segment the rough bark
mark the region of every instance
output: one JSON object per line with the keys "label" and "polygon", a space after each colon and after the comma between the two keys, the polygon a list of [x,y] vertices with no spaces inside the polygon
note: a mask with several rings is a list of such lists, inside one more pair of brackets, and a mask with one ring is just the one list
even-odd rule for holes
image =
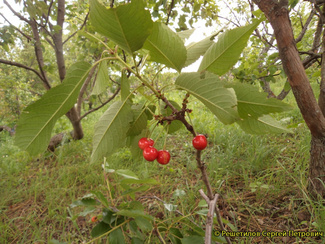
{"label": "rough bark", "polygon": [[80,118],[78,113],[76,107],[74,107],[70,109],[66,115],[70,121],[73,127],[73,130],[72,137],[74,140],[78,140],[82,139],[84,135],[82,127]]}
{"label": "rough bark", "polygon": [[[281,58],[284,70],[287,76],[298,106],[305,121],[312,135],[310,167],[310,182],[309,187],[312,191],[312,195],[317,193],[322,196],[325,196],[325,188],[319,179],[325,180],[324,174],[325,168],[325,142],[325,119],[321,109],[315,98],[298,51],[296,47],[292,28],[289,16],[288,5],[288,1],[286,0],[275,1],[271,0],[254,0],[254,1],[264,13],[272,26],[277,42],[280,58]],[[323,89],[323,96],[325,95],[325,89]]]}
{"label": "rough bark", "polygon": [[58,147],[62,141],[65,134],[64,133],[60,133],[52,137],[48,146],[48,150],[54,152],[56,147]]}
{"label": "rough bark", "polygon": [[325,138],[321,139],[312,136],[311,143],[310,157],[309,174],[309,182],[308,189],[311,194],[315,197],[318,195],[314,193],[317,192],[317,194],[323,198],[325,197]]}
{"label": "rough bark", "polygon": [[56,31],[55,32],[53,36],[53,40],[55,48],[55,51],[58,69],[59,75],[61,82],[65,77],[66,72],[65,61],[63,51],[63,37],[62,39],[63,29],[65,10],[65,1],[63,0],[58,0],[58,7],[57,22],[57,26],[61,26],[61,29]]}

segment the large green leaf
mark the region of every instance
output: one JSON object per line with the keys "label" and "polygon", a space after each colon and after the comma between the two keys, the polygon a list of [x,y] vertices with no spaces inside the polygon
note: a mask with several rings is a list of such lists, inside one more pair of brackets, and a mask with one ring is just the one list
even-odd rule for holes
{"label": "large green leaf", "polygon": [[124,244],[125,242],[123,233],[121,229],[122,228],[119,228],[110,233],[109,238],[109,243],[112,244]]}
{"label": "large green leaf", "polygon": [[251,34],[257,27],[260,21],[254,21],[253,23],[243,27],[239,27],[228,31],[223,34],[218,38],[218,42],[212,45],[207,51],[203,58],[200,66],[199,71],[207,70],[216,74],[221,75],[225,74],[238,60],[243,49],[244,49]]}
{"label": "large green leaf", "polygon": [[259,92],[258,88],[248,84],[237,83],[230,86],[235,90],[237,98],[238,108],[238,113],[241,118],[245,118],[252,117],[256,118],[262,115],[266,114],[286,111],[291,109],[291,106],[280,101],[274,98],[267,98],[267,94],[264,92]]}
{"label": "large green leaf", "polygon": [[102,116],[95,126],[95,130],[93,140],[93,149],[91,157],[91,161],[93,162],[98,160],[105,156],[107,157],[114,153],[118,148],[125,146],[126,142],[126,132],[132,119],[131,108],[130,104],[125,101],[118,101],[112,104],[108,109]]}
{"label": "large green leaf", "polygon": [[30,154],[34,155],[45,151],[50,140],[52,130],[57,120],[71,109],[76,101],[81,87],[90,69],[90,64],[85,62],[78,62],[71,66],[67,72],[66,77],[63,83],[51,89],[40,99],[26,108],[22,113],[17,125],[16,139],[15,144],[24,150],[27,150]]}
{"label": "large green leaf", "polygon": [[279,133],[289,133],[293,132],[283,126],[278,122],[268,115],[264,115],[264,116],[257,118],[249,118],[241,120],[236,121],[242,129],[247,133],[254,134],[258,134]]}
{"label": "large green leaf", "polygon": [[156,62],[164,64],[168,67],[175,69],[178,71],[180,71],[184,65],[186,60],[186,49],[183,42],[179,36],[168,27],[161,23],[155,22],[151,35],[149,36],[144,45],[143,48],[149,50],[151,59]]}
{"label": "large green leaf", "polygon": [[217,34],[213,34],[198,42],[193,42],[186,46],[187,52],[187,59],[184,66],[188,66],[196,61],[200,56],[204,55],[210,46],[214,43],[214,39]]}
{"label": "large green leaf", "polygon": [[108,224],[107,224],[102,221],[100,222],[93,228],[91,232],[91,236],[94,238],[102,235],[106,233],[112,229],[112,227]]}
{"label": "large green leaf", "polygon": [[141,104],[137,104],[139,105],[134,105],[132,106],[133,120],[132,124],[127,133],[128,136],[135,136],[141,133],[147,126],[147,118],[148,120],[145,110],[148,109]]}
{"label": "large green leaf", "polygon": [[183,73],[177,78],[175,83],[177,87],[186,90],[192,94],[209,108],[211,112],[215,114],[222,123],[226,124],[230,124],[236,121],[239,117],[235,108],[237,104],[236,96],[234,90],[230,88],[224,88],[223,83],[218,80],[216,76],[203,79],[201,79],[199,73]]}
{"label": "large green leaf", "polygon": [[98,72],[96,78],[95,85],[92,92],[92,95],[98,95],[104,92],[109,83],[109,79],[107,63],[104,59],[99,65]]}
{"label": "large green leaf", "polygon": [[129,4],[122,5],[116,8],[108,9],[96,0],[90,0],[90,20],[96,31],[102,34],[110,39],[118,45],[124,50],[131,54],[142,47],[150,33],[152,28],[152,20],[149,11],[144,9],[144,4],[142,0],[134,0]]}

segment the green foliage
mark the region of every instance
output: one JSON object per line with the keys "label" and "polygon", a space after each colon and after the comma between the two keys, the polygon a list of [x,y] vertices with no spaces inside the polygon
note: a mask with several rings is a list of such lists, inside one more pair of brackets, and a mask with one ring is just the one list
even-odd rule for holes
{"label": "green foliage", "polygon": [[185,63],[185,67],[195,62],[200,56],[204,55],[210,46],[215,42],[213,42],[214,38],[219,34],[213,34],[198,42],[194,42],[189,44],[186,46],[187,52],[187,59]]}
{"label": "green foliage", "polygon": [[95,30],[109,38],[118,45],[124,50],[130,54],[142,47],[146,39],[149,35],[151,31],[152,26],[152,22],[150,17],[150,13],[146,10],[144,10],[144,5],[142,0],[133,0],[130,4],[122,5],[116,8],[111,9],[107,9],[96,0],[90,0],[90,20]]}
{"label": "green foliage", "polygon": [[243,27],[240,27],[227,31],[218,38],[218,42],[212,45],[207,51],[204,56],[199,68],[199,72],[200,71],[206,70],[214,73],[218,75],[222,75],[226,73],[232,66],[236,64],[240,55],[247,44],[247,42],[252,32],[256,29],[260,22],[256,20],[253,23]]}
{"label": "green foliage", "polygon": [[91,94],[94,95],[98,95],[106,91],[106,89],[109,83],[109,77],[107,63],[104,59],[104,61],[100,62],[98,69],[97,77],[96,78],[95,85],[93,89]]}
{"label": "green foliage", "polygon": [[228,88],[224,88],[224,84],[215,76],[203,79],[202,80],[199,73],[183,73],[177,78],[176,82],[176,86],[189,92],[192,94],[209,108],[211,112],[217,116],[219,120],[226,124],[230,124],[234,122],[238,119],[238,115],[235,107],[237,103],[235,94],[233,90]]}
{"label": "green foliage", "polygon": [[184,66],[186,59],[186,50],[182,41],[180,37],[165,25],[164,24],[155,22],[153,28],[151,35],[149,36],[144,45],[144,49],[150,50],[150,57],[153,61],[164,64],[168,67],[173,68],[180,72],[181,68]]}
{"label": "green foliage", "polygon": [[95,128],[95,132],[93,140],[92,162],[102,159],[103,156],[108,156],[112,154],[117,149],[126,145],[126,129],[132,120],[131,110],[131,106],[125,101],[117,101],[109,107],[96,124]]}
{"label": "green foliage", "polygon": [[281,112],[290,110],[292,107],[289,105],[274,98],[267,98],[267,94],[264,92],[259,92],[258,88],[250,85],[246,84],[235,83],[235,84],[230,85],[235,91],[237,99],[237,107],[239,116],[244,119],[251,117],[256,118],[261,116],[265,114]]}
{"label": "green foliage", "polygon": [[291,133],[292,131],[283,126],[269,115],[265,115],[257,118],[249,117],[248,118],[237,121],[236,121],[245,132],[253,134],[277,133]]}
{"label": "green foliage", "polygon": [[51,133],[55,123],[59,118],[69,111],[74,104],[78,96],[81,87],[85,79],[90,67],[89,63],[81,62],[73,65],[68,71],[65,79],[63,83],[48,91],[41,99],[27,107],[23,112],[17,126],[16,141],[16,145],[34,155],[42,152],[46,149],[51,137]]}

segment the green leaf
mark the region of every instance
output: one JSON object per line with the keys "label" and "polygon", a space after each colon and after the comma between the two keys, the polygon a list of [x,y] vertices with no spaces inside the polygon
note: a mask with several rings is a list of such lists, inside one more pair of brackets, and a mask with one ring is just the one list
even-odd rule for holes
{"label": "green leaf", "polygon": [[183,237],[183,236],[179,229],[175,228],[170,228],[169,232],[170,234],[169,233],[169,238],[171,239],[173,244],[181,244],[181,240]]}
{"label": "green leaf", "polygon": [[81,87],[85,79],[90,68],[90,64],[85,62],[78,62],[71,66],[67,72],[66,77],[63,83],[51,89],[40,99],[26,108],[22,113],[17,125],[16,138],[15,144],[24,150],[27,150],[32,156],[45,151],[51,138],[51,133],[56,121],[73,107],[77,99]]}
{"label": "green leaf", "polygon": [[91,193],[95,195],[98,199],[105,207],[109,207],[109,203],[107,199],[102,192],[98,191],[91,191]]}
{"label": "green leaf", "polygon": [[177,34],[181,39],[183,42],[191,36],[195,30],[195,28],[191,28],[193,29],[185,30],[186,31],[177,32]]}
{"label": "green leaf", "polygon": [[268,115],[264,115],[264,116],[257,118],[249,118],[237,121],[237,122],[242,129],[247,133],[254,134],[258,134],[279,133],[292,133],[292,131],[288,129],[283,126],[278,122]]}
{"label": "green leaf", "polygon": [[70,205],[71,209],[72,208],[79,206],[93,206],[98,205],[98,203],[95,199],[89,198],[85,198],[80,200],[75,201],[71,204]]}
{"label": "green leaf", "polygon": [[98,95],[104,92],[109,84],[109,79],[107,63],[104,59],[99,65],[98,71],[95,83],[95,85],[91,94],[92,95]]}
{"label": "green leaf", "polygon": [[96,0],[90,0],[90,20],[95,30],[110,39],[131,55],[135,51],[140,49],[151,32],[152,26],[152,20],[149,11],[144,9],[144,4],[142,0],[134,0],[129,4],[121,5],[116,8],[112,8],[108,9]]}
{"label": "green leaf", "polygon": [[115,230],[109,234],[109,243],[112,244],[124,244],[125,242],[123,233],[121,229],[122,228],[119,228]]}
{"label": "green leaf", "polygon": [[239,27],[228,31],[223,34],[218,38],[218,42],[212,45],[207,51],[203,58],[200,66],[199,71],[207,70],[216,74],[221,75],[225,74],[238,60],[243,49],[244,49],[251,34],[257,27],[260,21],[254,21],[253,23],[243,27]]}
{"label": "green leaf", "polygon": [[198,42],[190,43],[190,44],[186,46],[187,52],[187,59],[184,66],[188,66],[196,61],[200,56],[204,55],[210,46],[214,43],[214,38],[220,33],[215,33],[217,34],[213,34]]}
{"label": "green leaf", "polygon": [[131,241],[131,244],[144,244],[144,241],[136,237],[133,237]]}
{"label": "green leaf", "polygon": [[125,73],[123,72],[122,71],[121,82],[121,100],[123,101],[128,98],[129,98],[130,92],[130,83]]}
{"label": "green leaf", "polygon": [[133,159],[138,160],[140,160],[139,161],[143,159],[143,154],[142,150],[138,147],[138,142],[141,138],[145,136],[145,131],[142,131],[141,134],[140,134],[136,136],[132,136],[128,137],[127,141],[127,145],[130,149]]}
{"label": "green leaf", "polygon": [[110,225],[114,222],[115,222],[116,218],[116,216],[114,212],[109,209],[105,208],[103,210],[103,217],[102,221],[107,224]]}
{"label": "green leaf", "polygon": [[118,169],[120,170],[116,170],[115,173],[125,178],[129,179],[133,179],[137,180],[139,179],[137,175],[133,172],[132,171],[127,169],[123,170],[124,169]]}
{"label": "green leaf", "polygon": [[186,237],[182,239],[181,238],[181,243],[184,244],[204,244],[204,238],[199,236],[189,236],[187,237]]}
{"label": "green leaf", "polygon": [[201,79],[199,73],[182,73],[176,80],[175,84],[178,88],[186,90],[192,94],[203,103],[204,103],[209,110],[214,114],[215,114],[220,121],[225,124],[230,124],[236,121],[239,117],[235,108],[234,108],[237,104],[236,96],[234,90],[229,88],[224,88],[223,83],[218,80],[215,76],[203,79]]}
{"label": "green leaf", "polygon": [[146,185],[143,185],[136,188],[131,188],[127,185],[123,185],[123,186],[127,186],[127,190],[121,194],[124,195],[130,195],[134,200],[134,193],[140,192],[144,192],[148,190],[150,187]]}
{"label": "green leaf", "polygon": [[153,30],[151,34],[146,41],[143,48],[150,51],[151,60],[160,63],[164,64],[168,67],[175,69],[180,72],[185,63],[186,59],[186,49],[180,37],[168,27],[162,23],[155,22]]}
{"label": "green leaf", "polygon": [[127,133],[128,136],[135,136],[141,133],[147,126],[147,119],[148,119],[145,112],[147,108],[140,104],[136,105],[133,105],[132,107],[133,117],[133,121]]}
{"label": "green leaf", "polygon": [[151,231],[153,227],[150,221],[147,219],[140,216],[138,217],[136,217],[135,220],[136,223],[141,230],[147,232]]}
{"label": "green leaf", "polygon": [[130,121],[132,120],[132,116],[130,111],[131,107],[126,101],[117,101],[111,105],[108,109],[102,116],[95,126],[95,130],[93,138],[93,149],[91,157],[91,161],[94,162],[100,159],[105,156],[107,157],[114,153],[118,148],[125,146],[126,142],[126,132],[129,126]]}
{"label": "green leaf", "polygon": [[267,98],[267,94],[264,92],[259,92],[259,88],[248,84],[237,83],[230,86],[235,90],[237,98],[238,108],[237,106],[239,117],[244,118],[252,117],[256,118],[262,115],[266,114],[286,111],[291,109],[291,106],[280,101],[274,98]]}
{"label": "green leaf", "polygon": [[126,217],[135,218],[135,219],[139,217],[144,218],[149,220],[153,220],[154,218],[150,215],[146,214],[141,210],[137,210],[137,209],[135,210],[123,210],[116,212],[117,215],[126,216]]}
{"label": "green leaf", "polygon": [[102,235],[106,233],[112,229],[109,224],[107,224],[101,221],[102,222],[100,222],[93,228],[91,232],[91,236],[94,238]]}

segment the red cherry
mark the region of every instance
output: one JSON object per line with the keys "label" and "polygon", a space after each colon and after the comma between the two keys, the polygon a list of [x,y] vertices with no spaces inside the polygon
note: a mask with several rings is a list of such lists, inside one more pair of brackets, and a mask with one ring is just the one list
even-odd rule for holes
{"label": "red cherry", "polygon": [[141,138],[138,143],[139,148],[143,150],[147,147],[149,146],[153,146],[154,142],[151,138],[147,139],[149,138]]}
{"label": "red cherry", "polygon": [[158,154],[158,153],[157,149],[151,146],[146,147],[143,151],[143,155],[144,157],[147,161],[153,161],[157,158]]}
{"label": "red cherry", "polygon": [[157,159],[158,163],[164,165],[169,163],[170,159],[170,154],[169,152],[164,150],[160,150],[159,152],[158,150],[158,154]]}
{"label": "red cherry", "polygon": [[196,148],[198,150],[202,150],[206,148],[207,144],[207,140],[205,136],[201,134],[197,135],[192,141],[192,143],[195,149]]}
{"label": "red cherry", "polygon": [[96,222],[98,220],[97,217],[98,216],[94,216],[91,218],[91,222]]}

